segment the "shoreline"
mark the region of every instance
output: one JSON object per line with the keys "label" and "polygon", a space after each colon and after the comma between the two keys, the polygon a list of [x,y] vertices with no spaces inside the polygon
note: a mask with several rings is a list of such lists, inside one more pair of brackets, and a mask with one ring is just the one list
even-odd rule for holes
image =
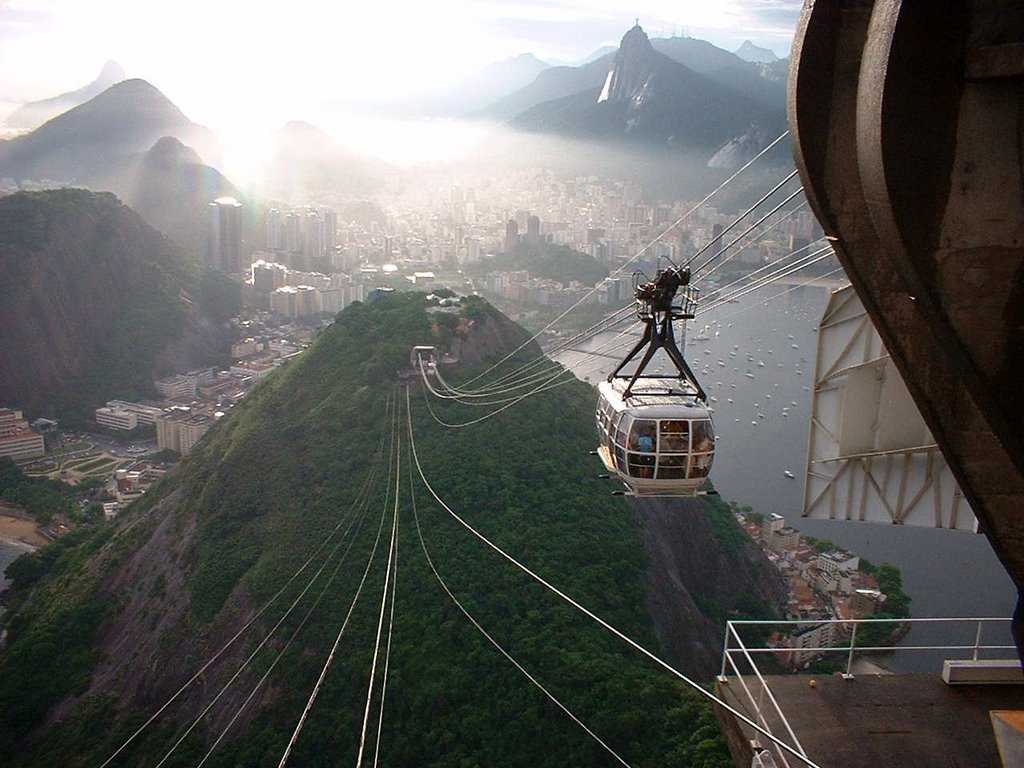
{"label": "shoreline", "polygon": [[29,520],[0,513],[0,546],[27,551],[35,551],[49,542],[39,531],[39,527],[34,520]]}

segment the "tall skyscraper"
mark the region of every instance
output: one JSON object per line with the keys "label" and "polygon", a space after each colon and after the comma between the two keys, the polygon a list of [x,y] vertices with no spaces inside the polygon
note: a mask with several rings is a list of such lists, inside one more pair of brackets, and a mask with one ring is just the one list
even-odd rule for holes
{"label": "tall skyscraper", "polygon": [[534,215],[530,215],[527,220],[527,233],[526,240],[530,243],[536,243],[540,242],[540,220],[538,216]]}
{"label": "tall skyscraper", "polygon": [[315,210],[308,210],[303,217],[302,226],[303,253],[307,256],[316,259],[323,257],[326,253],[326,245],[325,222]]}
{"label": "tall skyscraper", "polygon": [[240,277],[242,270],[241,247],[241,232],[242,226],[241,205],[235,198],[221,197],[209,204],[210,219],[209,219],[207,265],[233,276]]}
{"label": "tall skyscraper", "polygon": [[301,224],[301,216],[293,211],[285,215],[284,230],[284,250],[291,254],[299,253],[302,249]]}
{"label": "tall skyscraper", "polygon": [[267,212],[266,223],[267,249],[271,251],[276,251],[283,250],[284,244],[284,222],[282,214],[280,210],[276,208],[272,208]]}
{"label": "tall skyscraper", "polygon": [[337,220],[337,214],[333,209],[327,208],[322,208],[320,213],[324,223],[325,233],[325,254],[330,254],[338,243],[337,236],[338,227]]}
{"label": "tall skyscraper", "polygon": [[515,218],[508,220],[506,226],[506,232],[505,236],[504,249],[506,253],[511,253],[516,245],[519,243],[519,226]]}

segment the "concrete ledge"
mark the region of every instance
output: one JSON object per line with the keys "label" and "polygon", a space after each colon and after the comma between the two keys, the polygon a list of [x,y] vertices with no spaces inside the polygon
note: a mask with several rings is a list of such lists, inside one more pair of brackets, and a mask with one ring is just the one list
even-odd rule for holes
{"label": "concrete ledge", "polygon": [[1006,660],[944,660],[942,680],[949,685],[966,684],[1024,684],[1024,673],[1019,660],[1013,659]]}
{"label": "concrete ledge", "polygon": [[[998,768],[1001,764],[990,713],[994,711],[1024,711],[1024,685],[946,685],[938,674],[863,675],[850,682],[834,675],[811,678],[807,675],[769,676],[766,680],[808,757],[825,768],[876,768],[894,766],[961,768]],[[751,738],[770,749],[778,765],[783,765],[774,748],[730,714],[716,706],[716,713],[727,735],[735,766],[752,766]],[[739,683],[731,677],[732,685],[718,685],[715,690],[728,704],[753,718],[757,717]],[[786,733],[784,724],[770,712],[766,712],[766,727],[776,734]],[[743,681],[756,693],[759,680],[746,676]],[[802,768],[799,760],[787,757],[790,768]]]}

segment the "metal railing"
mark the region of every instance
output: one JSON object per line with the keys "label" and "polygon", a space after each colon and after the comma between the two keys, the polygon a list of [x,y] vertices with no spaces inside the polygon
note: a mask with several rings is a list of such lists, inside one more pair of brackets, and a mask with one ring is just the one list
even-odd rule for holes
{"label": "metal railing", "polygon": [[[757,723],[789,743],[801,756],[806,754],[763,674],[758,668],[755,658],[767,654],[772,656],[795,655],[802,663],[805,658],[816,659],[827,654],[846,653],[844,678],[853,679],[855,655],[888,652],[942,651],[962,654],[956,658],[968,658],[977,661],[981,654],[998,651],[1017,653],[1014,645],[982,643],[983,629],[987,626],[1003,625],[1008,637],[1011,618],[972,617],[968,618],[932,618],[868,619],[748,620],[727,622],[721,670],[718,681],[727,684],[733,679],[737,680]],[[864,625],[882,625],[894,625],[894,632],[908,630],[914,625],[935,624],[974,626],[973,642],[956,644],[900,645],[857,645],[858,629]],[[828,627],[828,631],[816,633],[842,636],[842,642],[830,645],[773,647],[767,646],[749,647],[739,631],[743,627],[792,629]],[[785,753],[773,744],[772,755],[780,766],[790,766]],[[743,662],[749,671],[740,671]]]}

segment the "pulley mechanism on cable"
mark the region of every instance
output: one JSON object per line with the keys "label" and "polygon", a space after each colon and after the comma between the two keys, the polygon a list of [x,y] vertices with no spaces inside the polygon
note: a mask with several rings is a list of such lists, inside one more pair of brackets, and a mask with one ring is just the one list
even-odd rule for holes
{"label": "pulley mechanism on cable", "polygon": [[[713,461],[715,440],[711,415],[705,393],[683,356],[675,339],[673,322],[694,318],[698,291],[690,282],[689,268],[672,267],[658,271],[652,281],[640,272],[634,273],[635,314],[644,327],[643,336],[600,386],[596,416],[600,445],[597,452],[608,471],[626,486],[625,494],[640,497],[692,497],[700,494]],[[676,375],[647,371],[659,350],[671,362]],[[642,353],[641,358],[630,374],[623,371]]]}

